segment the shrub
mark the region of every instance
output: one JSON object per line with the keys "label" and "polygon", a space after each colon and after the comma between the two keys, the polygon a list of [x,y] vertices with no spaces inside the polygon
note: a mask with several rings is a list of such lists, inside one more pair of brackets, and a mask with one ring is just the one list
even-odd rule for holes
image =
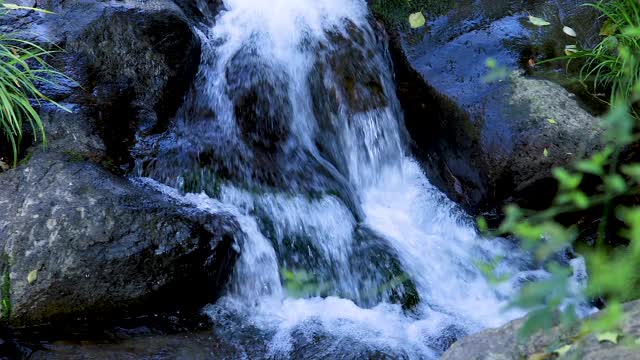
{"label": "shrub", "polygon": [[[640,275],[637,271],[640,265],[640,165],[634,157],[639,138],[637,110],[640,103],[640,3],[636,0],[610,0],[588,5],[598,8],[606,18],[602,33],[605,38],[594,49],[568,51],[568,59],[587,59],[580,76],[584,79],[591,78],[596,85],[609,88],[611,92],[610,111],[602,121],[606,128],[603,141],[605,148],[587,159],[580,159],[568,168],[558,168],[553,171],[559,190],[551,207],[541,211],[523,209],[511,204],[505,210],[506,217],[496,233],[515,235],[550,273],[548,278],[526,284],[513,302],[513,306],[530,310],[530,315],[525,326],[523,335],[529,335],[548,326],[553,320],[559,318],[569,325],[577,320],[574,292],[571,287],[572,268],[557,261],[557,254],[577,247],[587,261],[589,280],[586,288],[581,290],[582,299],[600,298],[607,305],[601,317],[582,323],[583,335],[619,330],[623,315],[620,304],[640,296]],[[585,229],[579,227],[574,219],[601,213],[593,241],[580,241]],[[486,228],[486,221],[480,218],[479,227]]]}

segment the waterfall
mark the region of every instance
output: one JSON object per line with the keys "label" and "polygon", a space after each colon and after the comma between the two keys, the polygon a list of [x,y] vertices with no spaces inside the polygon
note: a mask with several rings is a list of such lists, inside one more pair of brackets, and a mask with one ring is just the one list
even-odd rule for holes
{"label": "waterfall", "polygon": [[[504,308],[521,279],[545,275],[534,267],[529,258],[504,239],[481,239],[467,215],[428,182],[426,175],[407,150],[401,109],[397,100],[384,37],[374,30],[365,0],[224,0],[222,11],[201,34],[203,41],[202,61],[194,89],[168,132],[145,140],[139,147],[138,172],[148,183],[179,199],[213,212],[233,213],[247,235],[240,247],[241,254],[225,297],[206,308],[216,324],[216,333],[234,343],[237,358],[357,358],[361,357],[435,359],[456,339],[487,327],[497,326],[524,313],[514,310],[505,313]],[[503,256],[502,272],[515,275],[513,280],[496,288],[487,283],[476,264]]]}

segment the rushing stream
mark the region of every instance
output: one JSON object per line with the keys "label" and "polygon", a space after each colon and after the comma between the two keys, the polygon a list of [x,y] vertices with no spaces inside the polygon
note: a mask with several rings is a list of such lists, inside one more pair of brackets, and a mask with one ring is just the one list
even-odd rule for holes
{"label": "rushing stream", "polygon": [[[517,310],[503,311],[508,299],[523,280],[544,276],[513,244],[500,239],[490,240],[479,237],[468,217],[428,182],[425,174],[407,151],[407,141],[384,38],[373,29],[365,0],[224,0],[224,9],[212,22],[214,26],[202,30],[203,48],[202,62],[194,90],[168,134],[147,140],[140,149],[139,170],[146,182],[175,197],[214,212],[229,212],[238,219],[246,236],[239,246],[241,253],[225,296],[205,309],[217,324],[215,333],[233,344],[236,358],[394,358],[437,359],[455,339],[487,327],[496,326],[523,314]],[[515,276],[497,288],[491,286],[477,269],[477,263],[505,256],[501,271]]]}

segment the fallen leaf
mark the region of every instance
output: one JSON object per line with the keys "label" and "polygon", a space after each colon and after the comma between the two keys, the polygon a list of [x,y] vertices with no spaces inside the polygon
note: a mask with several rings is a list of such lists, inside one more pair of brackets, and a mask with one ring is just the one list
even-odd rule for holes
{"label": "fallen leaf", "polygon": [[549,155],[549,151],[546,147],[543,152],[543,155],[546,157],[550,156]]}
{"label": "fallen leaf", "polygon": [[557,354],[560,358],[561,357],[565,355],[572,349],[572,345],[568,344],[570,345],[565,345],[555,350],[553,353]]}
{"label": "fallen leaf", "polygon": [[596,335],[597,340],[600,342],[610,342],[616,344],[618,343],[618,339],[620,335],[620,334],[613,332],[604,332]]}
{"label": "fallen leaf", "polygon": [[574,54],[578,52],[578,50],[576,45],[568,45],[566,46],[564,51],[567,56],[572,56],[570,55]]}
{"label": "fallen leaf", "polygon": [[529,16],[529,19],[530,23],[536,26],[547,26],[551,24],[545,20],[544,19],[533,16]]}
{"label": "fallen leaf", "polygon": [[603,25],[600,31],[599,35],[604,36],[611,36],[615,34],[617,32],[618,28],[616,24],[610,19],[603,24]]}
{"label": "fallen leaf", "polygon": [[553,119],[554,118],[550,118],[546,120],[551,124],[557,124],[557,120]]}
{"label": "fallen leaf", "polygon": [[564,26],[563,28],[563,32],[567,35],[573,37],[577,37],[575,30],[567,26]]}
{"label": "fallen leaf", "polygon": [[0,5],[6,9],[11,10],[24,10],[41,12],[42,13],[53,14],[53,12],[46,10],[38,8],[31,7],[25,6],[21,6],[16,4],[8,3],[2,3],[4,4],[0,4]]}
{"label": "fallen leaf", "polygon": [[5,171],[6,171],[10,169],[9,165],[1,160],[0,161],[0,170]]}
{"label": "fallen leaf", "polygon": [[536,65],[536,61],[532,58],[531,57],[528,61],[528,66],[531,67],[535,67]]}
{"label": "fallen leaf", "polygon": [[37,279],[38,275],[38,270],[34,270],[30,272],[29,271],[27,278],[28,283],[30,284],[34,283]]}
{"label": "fallen leaf", "polygon": [[410,14],[409,19],[410,26],[414,29],[419,28],[425,25],[426,21],[426,20],[422,12],[415,12],[417,13]]}
{"label": "fallen leaf", "polygon": [[528,356],[527,360],[546,360],[550,358],[549,354],[543,353],[535,353]]}

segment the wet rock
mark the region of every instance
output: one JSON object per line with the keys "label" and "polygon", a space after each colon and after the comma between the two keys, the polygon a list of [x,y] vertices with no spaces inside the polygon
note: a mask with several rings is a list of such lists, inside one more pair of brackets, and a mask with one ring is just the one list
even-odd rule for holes
{"label": "wet rock", "polygon": [[[519,337],[519,331],[524,324],[524,320],[517,320],[497,329],[486,330],[478,334],[467,337],[455,343],[443,356],[442,360],[486,360],[550,358],[567,359],[610,360],[619,359],[640,359],[640,354],[634,341],[640,334],[640,302],[636,301],[625,306],[625,321],[620,333],[623,337],[619,339],[618,344],[607,342],[599,342],[594,334],[578,341],[579,327],[569,329],[558,326],[533,335],[523,340]],[[562,356],[552,355],[553,350],[569,344],[571,349]]]}
{"label": "wet rock", "polygon": [[285,144],[288,137],[293,116],[293,109],[290,99],[288,86],[290,81],[284,71],[264,62],[251,46],[240,51],[232,58],[227,66],[226,74],[229,96],[233,104],[235,118],[245,141],[260,151],[273,152]]}
{"label": "wet rock", "polygon": [[223,285],[237,256],[234,243],[242,236],[237,223],[228,215],[206,213],[168,199],[165,195],[111,174],[96,164],[55,152],[45,153],[37,152],[28,163],[0,175],[0,240],[2,284],[0,290],[2,301],[1,322],[15,326],[35,325],[78,318],[95,320],[130,316],[154,311],[181,308],[197,308],[213,300]]}
{"label": "wet rock", "polygon": [[[564,165],[579,156],[590,153],[599,147],[600,122],[597,116],[601,108],[564,75],[563,64],[530,66],[542,59],[562,55],[565,45],[577,41],[561,32],[564,25],[574,28],[578,34],[578,41],[587,46],[597,40],[598,25],[594,12],[573,1],[555,2],[539,0],[524,2],[476,2],[468,1],[448,3],[449,9],[433,15],[425,28],[414,30],[388,23],[387,28],[392,35],[391,48],[398,81],[398,93],[404,109],[406,124],[413,140],[413,148],[426,169],[432,182],[474,213],[499,211],[505,203],[515,202],[534,207],[547,205],[555,192],[550,176],[552,167]],[[530,13],[551,22],[551,26],[537,27],[529,24],[527,18]],[[491,72],[485,64],[490,57],[497,62],[496,81],[490,81]]]}
{"label": "wet rock", "polygon": [[360,306],[374,306],[382,302],[387,302],[395,304],[400,304],[405,311],[412,311],[418,306],[421,300],[414,281],[404,270],[398,255],[385,239],[374,231],[364,227],[359,227],[355,233],[355,241],[353,253],[350,258],[350,262],[352,269],[352,274],[359,282],[358,289],[373,289],[368,293],[360,294],[361,298],[356,300]]}
{"label": "wet rock", "polygon": [[312,98],[313,113],[321,131],[316,135],[315,143],[322,155],[345,176],[349,177],[347,159],[343,149],[350,145],[346,143],[355,139],[345,139],[343,134],[348,133],[348,128],[358,129],[376,120],[361,117],[366,113],[382,110],[390,104],[389,95],[393,96],[393,90],[384,88],[384,79],[391,83],[391,78],[383,79],[390,74],[380,74],[379,68],[374,66],[387,60],[379,55],[384,53],[386,37],[377,36],[371,31],[359,28],[354,24],[348,23],[346,32],[327,32],[328,43],[317,44],[317,58],[308,76],[308,84]]}
{"label": "wet rock", "polygon": [[46,349],[36,351],[28,358],[43,360],[67,359],[173,359],[205,360],[210,359],[233,359],[235,354],[232,349],[225,348],[224,344],[220,344],[209,332],[195,332],[175,335],[150,335],[128,339],[112,343],[90,343],[58,342],[48,345]]}
{"label": "wet rock", "polygon": [[90,122],[105,145],[105,154],[115,165],[127,167],[131,165],[130,149],[136,140],[136,135],[162,132],[174,116],[195,76],[200,61],[200,42],[184,12],[174,2],[158,0],[145,2],[129,1],[109,2],[99,1],[57,1],[40,5],[53,11],[55,15],[33,15],[23,33],[42,42],[50,42],[60,46],[66,51],[51,59],[51,63],[78,83],[62,80],[62,87],[45,86],[44,92],[68,107],[78,107],[90,118]]}

